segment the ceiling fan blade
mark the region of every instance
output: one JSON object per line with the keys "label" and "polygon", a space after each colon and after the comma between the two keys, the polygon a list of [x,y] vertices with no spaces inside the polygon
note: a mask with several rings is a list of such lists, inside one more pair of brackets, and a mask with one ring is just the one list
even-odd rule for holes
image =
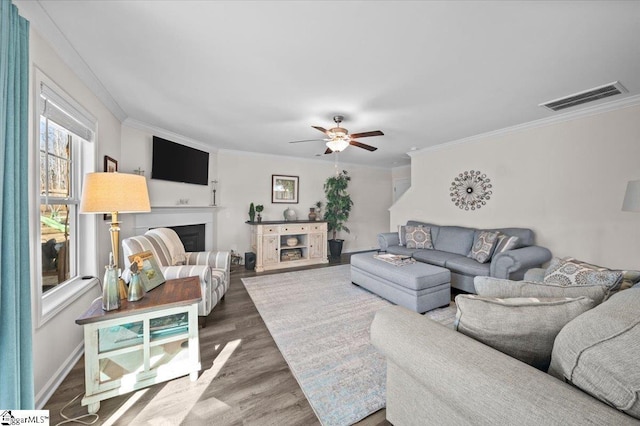
{"label": "ceiling fan blade", "polygon": [[349,143],[350,145],[365,149],[369,151],[373,151],[377,150],[377,147],[375,147],[365,144],[361,143],[357,141],[351,140]]}
{"label": "ceiling fan blade", "polygon": [[381,136],[385,134],[380,130],[376,130],[376,131],[363,132],[350,135],[352,139],[353,138],[358,138],[376,136]]}
{"label": "ceiling fan blade", "polygon": [[322,127],[318,126],[310,126],[322,132],[328,136],[329,136],[329,134],[327,130]]}
{"label": "ceiling fan blade", "polygon": [[330,154],[334,152],[329,148],[327,148],[324,153],[325,154]]}
{"label": "ceiling fan blade", "polygon": [[321,141],[327,141],[324,139],[306,139],[308,140],[303,140],[291,141],[288,143],[299,143],[304,142]]}

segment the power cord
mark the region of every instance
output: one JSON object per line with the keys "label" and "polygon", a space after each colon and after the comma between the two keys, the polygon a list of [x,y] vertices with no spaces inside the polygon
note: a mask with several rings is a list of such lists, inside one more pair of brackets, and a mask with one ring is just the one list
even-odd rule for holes
{"label": "power cord", "polygon": [[[64,424],[73,422],[78,423],[85,425],[92,425],[96,423],[100,418],[98,414],[86,414],[76,417],[71,418],[67,416],[63,413],[63,410],[70,406],[74,401],[80,397],[84,393],[81,393],[76,396],[63,407],[60,411],[60,416],[65,419],[54,426],[58,426]],[[91,421],[85,421],[79,420],[85,418],[89,417],[94,416],[96,417]]]}

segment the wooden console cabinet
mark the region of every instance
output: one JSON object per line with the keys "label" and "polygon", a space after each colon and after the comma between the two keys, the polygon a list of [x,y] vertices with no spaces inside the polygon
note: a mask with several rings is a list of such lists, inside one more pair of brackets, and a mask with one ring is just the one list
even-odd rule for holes
{"label": "wooden console cabinet", "polygon": [[[268,222],[247,222],[251,227],[251,243],[252,249],[256,254],[256,271],[259,272],[324,263],[328,263],[327,252],[327,223],[323,221],[270,221]],[[298,241],[292,245],[294,238]]]}

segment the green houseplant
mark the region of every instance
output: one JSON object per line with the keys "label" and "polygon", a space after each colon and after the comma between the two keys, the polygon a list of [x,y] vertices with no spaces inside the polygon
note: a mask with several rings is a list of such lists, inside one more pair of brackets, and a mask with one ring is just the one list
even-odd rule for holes
{"label": "green houseplant", "polygon": [[249,212],[249,214],[250,222],[254,222],[255,218],[255,209],[253,201],[250,205]]}
{"label": "green houseplant", "polygon": [[339,231],[351,232],[345,224],[348,220],[353,202],[347,190],[348,185],[351,178],[346,170],[344,170],[335,176],[329,177],[324,184],[324,190],[327,201],[324,213],[324,218],[327,222],[328,230],[331,234],[333,238],[329,240],[329,247],[332,258],[340,257],[344,240],[336,238]]}
{"label": "green houseplant", "polygon": [[260,222],[262,221],[261,213],[264,209],[264,206],[262,205],[256,205],[255,207],[255,211],[257,214],[257,221]]}

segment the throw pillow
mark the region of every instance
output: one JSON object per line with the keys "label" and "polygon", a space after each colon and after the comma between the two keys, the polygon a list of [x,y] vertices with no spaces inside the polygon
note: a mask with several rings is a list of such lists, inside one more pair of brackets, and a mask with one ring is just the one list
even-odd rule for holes
{"label": "throw pillow", "polygon": [[497,243],[499,232],[485,231],[481,231],[476,233],[471,250],[467,257],[474,259],[480,263],[485,263],[490,260]]}
{"label": "throw pillow", "polygon": [[431,231],[429,227],[417,226],[406,226],[406,231],[405,235],[406,241],[406,247],[416,249],[434,249],[431,237]]}
{"label": "throw pillow", "polygon": [[595,302],[587,297],[571,298],[512,298],[506,299],[485,297],[474,295],[458,295],[455,299],[457,313],[454,327],[460,332],[517,359],[546,372],[550,362],[554,339],[560,330],[571,320],[595,306]]}
{"label": "throw pillow", "polygon": [[405,237],[406,231],[406,226],[402,225],[400,225],[398,226],[399,246],[405,246],[406,244],[406,235]]}
{"label": "throw pillow", "polygon": [[520,238],[515,236],[510,236],[499,232],[498,240],[494,251],[494,255],[510,250],[520,247]]}
{"label": "throw pillow", "polygon": [[594,286],[575,286],[565,287],[561,286],[528,281],[513,281],[505,279],[483,276],[476,276],[474,279],[475,290],[478,295],[488,297],[509,298],[526,297],[549,298],[575,298],[584,296],[594,300],[596,304],[602,303],[609,294],[609,289],[605,286],[596,285]]}
{"label": "throw pillow", "polygon": [[[640,282],[640,271],[632,270],[621,270],[622,274],[622,280],[620,284],[619,290],[627,289]],[[611,270],[611,269],[592,264],[585,262],[579,260],[571,257],[564,257],[562,260],[579,264],[586,267],[596,270],[601,271],[607,271]]]}
{"label": "throw pillow", "polygon": [[614,295],[604,303],[570,322],[559,333],[553,346],[551,365],[549,373],[568,382],[608,404],[640,420],[640,399],[637,394],[640,387],[640,369],[637,362],[640,357],[640,317],[637,310],[640,305],[640,288],[633,288]]}
{"label": "throw pillow", "polygon": [[565,259],[554,258],[545,272],[544,283],[564,286],[587,285],[603,285],[608,287],[612,291],[616,291],[621,283],[623,275],[622,271],[615,271],[571,259],[573,258]]}

